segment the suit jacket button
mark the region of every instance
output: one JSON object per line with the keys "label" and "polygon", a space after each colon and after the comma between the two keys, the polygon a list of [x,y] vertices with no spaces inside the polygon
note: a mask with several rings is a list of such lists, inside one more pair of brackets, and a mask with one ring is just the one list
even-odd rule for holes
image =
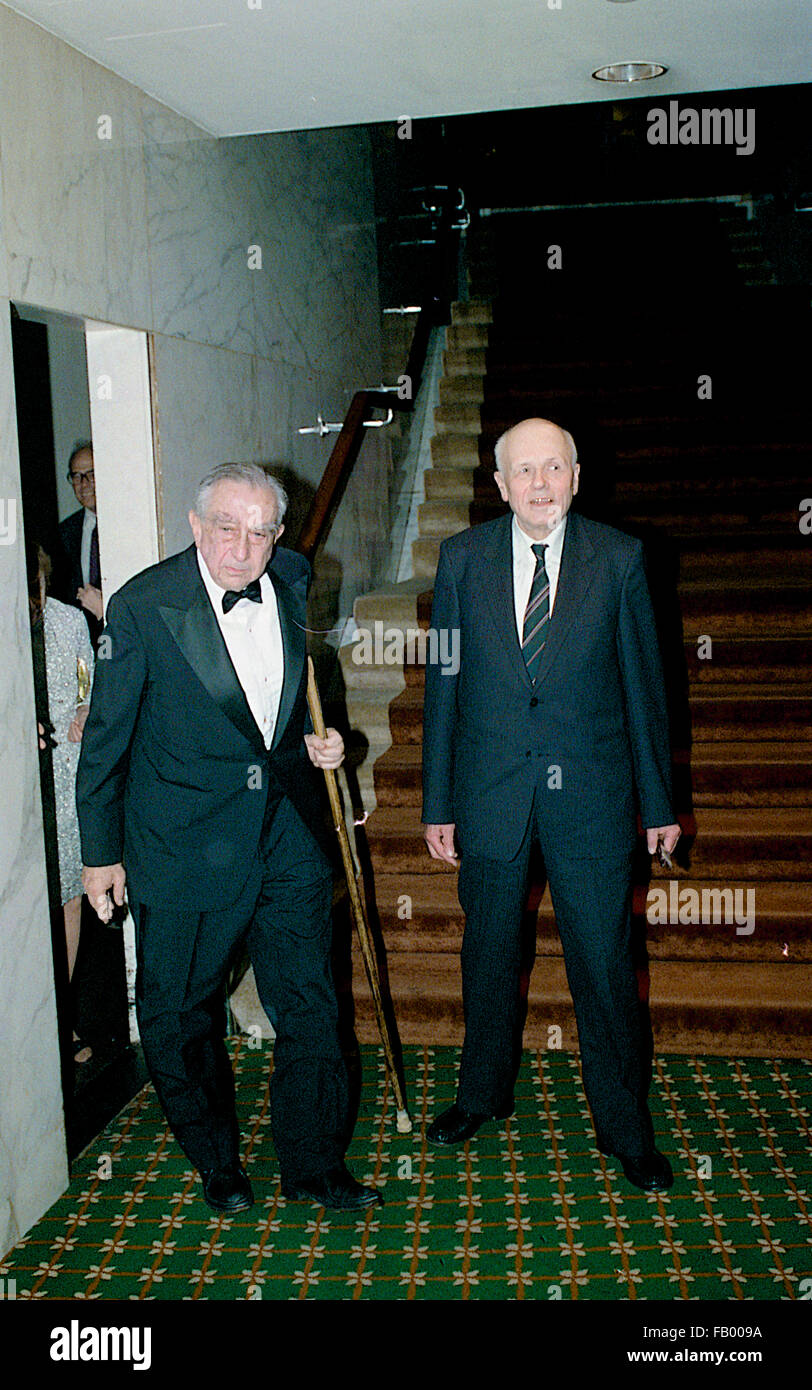
{"label": "suit jacket button", "polygon": [[539,702],[538,697],[532,696],[530,702],[530,708],[536,708]]}

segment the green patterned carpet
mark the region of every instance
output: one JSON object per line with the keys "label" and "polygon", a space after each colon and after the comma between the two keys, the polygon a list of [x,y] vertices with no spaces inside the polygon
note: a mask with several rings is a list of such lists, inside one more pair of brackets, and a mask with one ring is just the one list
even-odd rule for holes
{"label": "green patterned carpet", "polygon": [[453,1100],[457,1053],[451,1048],[406,1048],[405,1067],[415,1131],[403,1136],[396,1132],[390,1092],[378,1049],[362,1048],[364,1080],[360,1114],[348,1161],[355,1175],[380,1184],[387,1204],[359,1218],[281,1199],[270,1132],[267,1081],[271,1045],[253,1049],[243,1037],[233,1043],[244,1151],[258,1202],[252,1210],[227,1219],[210,1212],[184,1156],[167,1133],[151,1087],[139,1094],[75,1165],[70,1189],[0,1266],[0,1275],[16,1282],[16,1298],[154,1300],[793,1300],[812,1297],[812,1217],[810,1127],[812,1062],[789,1060],[665,1057],[658,1061],[651,1094],[659,1145],[672,1159],[677,1181],[669,1194],[646,1196],[627,1184],[618,1165],[597,1152],[574,1055],[525,1052],[517,1091],[517,1115],[507,1123],[488,1125],[462,1150],[439,1152],[425,1148],[425,1122]]}

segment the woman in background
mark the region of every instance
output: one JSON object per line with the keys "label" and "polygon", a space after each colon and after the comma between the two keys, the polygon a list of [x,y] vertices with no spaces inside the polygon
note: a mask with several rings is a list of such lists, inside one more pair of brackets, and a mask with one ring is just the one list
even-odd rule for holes
{"label": "woman in background", "polygon": [[[27,548],[30,617],[32,622],[43,621],[48,706],[55,744],[52,757],[61,901],[64,915],[69,979],[72,979],[79,946],[82,893],[82,865],[78,822],[75,801],[76,774],[83,728],[88,712],[94,660],[86,620],[79,609],[66,605],[46,594],[52,564],[40,545]],[[92,1052],[74,1030],[74,1058],[77,1063],[89,1062]]]}

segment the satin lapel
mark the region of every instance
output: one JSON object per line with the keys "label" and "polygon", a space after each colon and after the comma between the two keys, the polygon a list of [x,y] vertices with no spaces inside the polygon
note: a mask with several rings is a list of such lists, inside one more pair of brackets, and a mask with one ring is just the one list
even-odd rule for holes
{"label": "satin lapel", "polygon": [[196,557],[192,546],[190,564],[186,578],[187,593],[180,595],[182,606],[159,605],[160,616],[189,664],[213,700],[245,737],[259,750],[264,751],[264,743],[236,674],[197,566]]}
{"label": "satin lapel", "polygon": [[549,624],[547,641],[541,655],[535,685],[543,683],[553,663],[576,626],[579,612],[594,579],[594,547],[584,532],[578,514],[570,512],[567,520],[554,607]]}
{"label": "satin lapel", "polygon": [[289,587],[270,568],[267,572],[276,594],[284,657],[284,671],[283,684],[271,749],[276,746],[289,720],[300,683],[306,655],[306,631],[297,612],[297,605]]}
{"label": "satin lapel", "polygon": [[495,624],[505,647],[508,657],[516,675],[532,688],[532,684],[522,654],[516,623],[513,581],[512,512],[503,518],[503,523],[499,528],[495,528],[486,557],[486,565],[490,581],[486,587],[486,594]]}

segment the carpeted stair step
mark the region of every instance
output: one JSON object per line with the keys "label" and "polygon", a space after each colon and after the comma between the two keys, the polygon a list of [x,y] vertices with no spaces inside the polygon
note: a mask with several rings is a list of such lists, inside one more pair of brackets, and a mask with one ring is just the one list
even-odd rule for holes
{"label": "carpeted stair step", "polygon": [[[713,1055],[808,1056],[812,1040],[812,965],[783,961],[777,964],[765,962],[705,963],[699,971],[694,963],[664,961],[651,964],[650,1008],[658,1052],[707,1053]],[[418,953],[391,953],[388,964],[388,979],[402,1043],[460,1044],[463,1036],[459,959],[456,953]],[[547,1047],[552,1026],[562,1028],[562,1047],[574,1051],[577,1043],[574,1019],[562,958],[556,957],[537,958],[530,980],[524,1040],[525,1047]],[[374,1020],[368,986],[360,968],[354,972],[357,1031],[361,1042],[373,1038]]]}
{"label": "carpeted stair step", "polygon": [[470,524],[469,502],[459,499],[440,499],[423,502],[418,508],[419,525],[421,537],[437,536],[444,537],[454,534],[461,530],[467,529]]}
{"label": "carpeted stair step", "polygon": [[455,501],[472,500],[474,495],[474,470],[462,468],[451,468],[433,467],[425,471],[424,479],[425,500],[434,502],[450,500]]}
{"label": "carpeted stair step", "polygon": [[807,635],[812,627],[812,596],[807,586],[797,587],[789,583],[785,585],[743,590],[712,590],[709,584],[693,590],[687,585],[679,587],[685,636],[695,637],[705,633],[718,637],[735,634],[792,635]]}
{"label": "carpeted stair step", "polygon": [[483,400],[484,378],[480,373],[455,376],[444,375],[439,382],[439,398],[441,406],[448,406],[460,404],[470,404],[479,406]]}
{"label": "carpeted stair step", "polygon": [[425,583],[433,582],[437,569],[440,545],[442,537],[438,536],[419,537],[412,543],[412,562],[415,575],[421,577]]}
{"label": "carpeted stair step", "polygon": [[679,555],[679,573],[687,580],[695,581],[730,576],[732,582],[740,581],[742,575],[769,576],[771,582],[798,582],[802,577],[808,585],[812,579],[812,547],[804,547],[800,536],[791,533],[782,538],[786,543],[781,545],[735,548],[706,551],[682,548]]}
{"label": "carpeted stair step", "polygon": [[812,705],[807,688],[795,695],[785,693],[768,695],[759,690],[750,695],[742,693],[733,694],[701,688],[691,696],[691,724],[694,741],[714,742],[722,749],[727,748],[727,740],[736,740],[746,735],[748,739],[783,742],[790,739],[796,742],[805,742],[812,738]]}
{"label": "carpeted stair step", "polygon": [[[669,879],[655,879],[651,885],[635,885],[632,910],[640,923],[645,919],[646,947],[651,960],[762,960],[777,963],[787,960],[812,962],[812,884],[777,881],[694,881],[681,876],[672,890]],[[402,952],[460,952],[465,919],[457,895],[457,872],[449,869],[445,874],[378,874],[376,881],[376,906],[388,956]],[[563,953],[547,884],[531,886],[528,910],[536,915],[536,954],[558,956]],[[665,900],[654,890],[664,890]]]}
{"label": "carpeted stair step", "polygon": [[478,437],[481,430],[480,407],[477,402],[454,402],[439,404],[434,411],[435,434],[473,436]]}
{"label": "carpeted stair step", "polygon": [[676,805],[681,808],[688,805],[744,807],[751,806],[812,806],[812,741],[759,740],[755,738],[747,741],[724,741],[694,742],[689,754],[674,762],[674,794]]}
{"label": "carpeted stair step", "polygon": [[468,322],[491,323],[493,310],[491,299],[472,297],[466,300],[459,300],[454,302],[451,307],[451,319],[454,324]]}
{"label": "carpeted stair step", "polygon": [[480,456],[477,436],[469,435],[435,434],[431,442],[431,454],[433,466],[450,467],[476,468],[480,466]]}
{"label": "carpeted stair step", "polygon": [[[788,635],[780,637],[731,636],[713,641],[708,659],[699,658],[697,643],[687,640],[684,645],[686,664],[692,683],[705,686],[734,682],[738,684],[757,678],[762,687],[774,683],[782,686],[812,681],[812,636]],[[418,616],[420,621],[430,621],[430,607],[422,594],[418,601]]]}
{"label": "carpeted stair step", "polygon": [[456,346],[452,348],[447,345],[443,352],[443,363],[444,373],[447,378],[451,378],[473,374],[482,375],[486,370],[486,347],[464,348]]}
{"label": "carpeted stair step", "polygon": [[490,324],[474,321],[469,322],[463,321],[450,324],[446,330],[446,339],[447,349],[451,351],[487,348],[490,328]]}

